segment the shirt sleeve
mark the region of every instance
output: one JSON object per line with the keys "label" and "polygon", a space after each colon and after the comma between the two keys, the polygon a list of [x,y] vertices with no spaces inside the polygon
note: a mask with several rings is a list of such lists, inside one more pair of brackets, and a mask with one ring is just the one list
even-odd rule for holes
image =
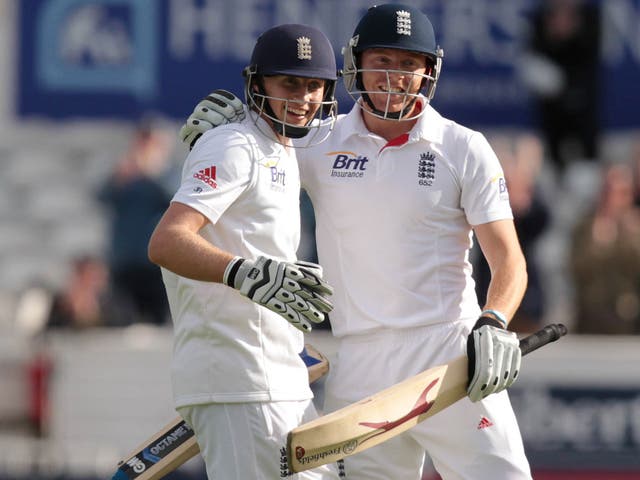
{"label": "shirt sleeve", "polygon": [[183,203],[197,210],[209,219],[212,223],[216,223],[225,210],[254,182],[255,171],[251,144],[245,135],[239,132],[219,127],[222,131],[211,130],[205,133],[186,158],[182,173],[181,185],[171,201]]}
{"label": "shirt sleeve", "polygon": [[467,220],[470,225],[478,225],[504,219],[513,219],[506,183],[502,167],[498,158],[486,139],[481,133],[475,132],[469,137],[467,157],[463,176],[461,200],[461,205],[465,212]]}

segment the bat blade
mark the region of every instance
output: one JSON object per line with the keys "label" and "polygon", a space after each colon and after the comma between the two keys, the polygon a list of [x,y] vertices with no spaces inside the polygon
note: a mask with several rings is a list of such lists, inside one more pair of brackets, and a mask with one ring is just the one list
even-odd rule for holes
{"label": "bat blade", "polygon": [[466,395],[467,358],[461,357],[448,364],[432,368],[365,399],[306,423],[291,431],[288,437],[288,453],[291,472],[299,472],[332,462],[374,446],[405,431]]}
{"label": "bat blade", "polygon": [[[158,480],[173,471],[199,453],[199,448],[193,431],[179,415],[160,430],[146,440],[118,463],[118,468],[111,480]],[[306,344],[300,355],[307,366],[310,384],[316,381],[327,373],[329,369],[329,360],[311,344]]]}
{"label": "bat blade", "polygon": [[[290,471],[301,472],[324,464],[331,463],[379,444],[403,432],[448,407],[465,396],[468,379],[468,362],[465,355],[443,365],[431,368],[360,401],[295,428],[288,434],[287,451]],[[553,324],[522,340],[519,345],[524,355],[548,343],[556,340],[567,332],[565,325]]]}
{"label": "bat blade", "polygon": [[178,417],[140,445],[129,455],[119,463],[118,469],[111,480],[152,480],[161,478],[175,469],[197,454],[200,451],[193,431],[182,418]]}

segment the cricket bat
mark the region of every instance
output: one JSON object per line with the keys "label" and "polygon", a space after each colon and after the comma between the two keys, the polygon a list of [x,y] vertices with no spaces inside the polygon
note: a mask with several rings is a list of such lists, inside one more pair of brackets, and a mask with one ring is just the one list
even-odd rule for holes
{"label": "cricket bat", "polygon": [[[112,480],[156,480],[162,478],[199,453],[199,448],[193,431],[183,419],[178,416],[159,431],[147,439],[119,462],[117,472],[113,475]],[[310,384],[316,381],[327,373],[329,369],[329,363],[327,358],[311,345],[306,344],[300,355],[307,366]]]}
{"label": "cricket bat", "polygon": [[[468,361],[465,355],[443,365],[431,368],[367,398],[295,428],[288,435],[287,450],[290,472],[300,472],[339,460],[379,444],[405,431],[465,397],[468,380]],[[559,338],[568,332],[563,324],[553,324],[519,341],[523,356]]]}

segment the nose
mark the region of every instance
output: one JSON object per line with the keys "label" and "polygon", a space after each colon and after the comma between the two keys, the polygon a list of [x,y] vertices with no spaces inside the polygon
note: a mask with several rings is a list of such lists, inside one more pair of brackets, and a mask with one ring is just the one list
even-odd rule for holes
{"label": "nose", "polygon": [[406,72],[398,70],[394,65],[393,70],[389,72],[389,77],[392,79],[403,80],[406,76]]}
{"label": "nose", "polygon": [[404,88],[408,82],[407,77],[408,79],[407,73],[402,71],[387,71],[387,81],[390,87],[400,87]]}
{"label": "nose", "polygon": [[306,83],[300,83],[293,88],[291,92],[291,97],[299,101],[308,101],[312,94],[312,91],[308,87]]}

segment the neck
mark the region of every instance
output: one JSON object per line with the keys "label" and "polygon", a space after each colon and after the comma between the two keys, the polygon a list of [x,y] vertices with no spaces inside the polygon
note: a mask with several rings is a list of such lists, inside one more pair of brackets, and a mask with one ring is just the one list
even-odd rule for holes
{"label": "neck", "polygon": [[361,110],[361,114],[364,122],[369,131],[378,135],[388,141],[408,132],[413,128],[417,121],[417,119],[408,121],[386,120],[382,119],[371,114],[366,111]]}
{"label": "neck", "polygon": [[284,146],[287,150],[293,145],[292,139],[279,134],[276,132],[274,132],[277,138],[278,143],[279,143]]}
{"label": "neck", "polygon": [[277,129],[273,120],[264,114],[260,114],[261,118],[266,122],[273,133],[277,143],[278,143],[286,147],[292,146],[292,142],[291,138],[285,136],[279,133],[278,127]]}

